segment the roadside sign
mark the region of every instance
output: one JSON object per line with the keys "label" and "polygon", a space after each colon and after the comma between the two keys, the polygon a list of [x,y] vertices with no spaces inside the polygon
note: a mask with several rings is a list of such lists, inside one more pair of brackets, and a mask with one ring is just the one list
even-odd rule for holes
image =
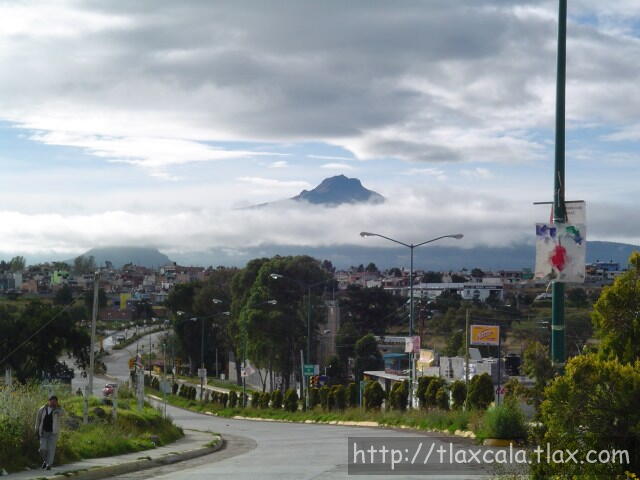
{"label": "roadside sign", "polygon": [[496,325],[470,325],[470,345],[493,345],[498,346],[500,342],[500,327]]}
{"label": "roadside sign", "polygon": [[304,376],[311,376],[318,375],[319,373],[319,365],[317,364],[304,364],[303,367],[303,372]]}
{"label": "roadside sign", "polygon": [[198,369],[197,373],[199,378],[206,378],[207,376],[207,369],[205,368],[198,368]]}

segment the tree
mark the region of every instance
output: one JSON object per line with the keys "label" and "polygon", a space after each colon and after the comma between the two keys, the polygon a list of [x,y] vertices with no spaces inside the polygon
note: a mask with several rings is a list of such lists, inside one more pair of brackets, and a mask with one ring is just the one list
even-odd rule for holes
{"label": "tree", "polygon": [[388,275],[392,276],[397,278],[402,276],[402,272],[399,267],[394,267],[388,270]]}
{"label": "tree", "polygon": [[[93,288],[85,292],[84,297],[85,303],[85,307],[90,316],[93,309],[93,296],[94,292]],[[99,309],[106,307],[107,303],[107,298],[106,293],[103,288],[98,288],[98,305]]]}
{"label": "tree", "polygon": [[68,305],[72,303],[74,299],[73,298],[73,290],[68,284],[64,284],[56,293],[52,302],[56,305]]}
{"label": "tree", "polygon": [[408,381],[403,381],[394,383],[390,393],[390,405],[392,409],[402,411],[406,410],[408,402],[408,396],[409,392]]}
{"label": "tree", "polygon": [[599,298],[595,304],[592,316],[596,337],[600,340],[599,351],[601,358],[617,358],[623,363],[632,363],[640,358],[640,252],[634,252],[629,259],[629,270],[616,278],[613,285],[604,288]]}
{"label": "tree", "polygon": [[430,407],[437,407],[438,405],[437,398],[438,392],[442,389],[446,388],[446,382],[443,378],[437,377],[433,377],[429,383],[424,396],[424,402],[425,406]]}
{"label": "tree", "polygon": [[341,310],[346,320],[351,322],[360,336],[370,332],[377,334],[383,334],[386,330],[388,326],[395,323],[399,317],[398,312],[399,308],[403,301],[400,297],[396,296],[380,287],[368,288],[362,288],[361,286],[349,285],[341,302]]}
{"label": "tree", "polygon": [[640,361],[622,363],[618,359],[604,360],[595,354],[575,356],[567,363],[564,375],[555,378],[545,391],[545,397],[540,410],[540,418],[546,429],[544,436],[538,444],[550,444],[552,450],[560,448],[567,451],[578,449],[582,452],[590,450],[600,451],[625,450],[629,453],[630,464],[611,463],[587,464],[568,462],[561,464],[544,462],[534,467],[538,478],[549,478],[553,475],[560,475],[564,478],[578,478],[582,474],[589,474],[593,478],[625,478],[624,471],[640,472],[640,456],[637,449],[640,438],[640,410],[637,405],[640,394]]}
{"label": "tree", "polygon": [[439,272],[431,271],[427,271],[423,276],[421,281],[424,283],[442,283],[443,279],[443,274]]}
{"label": "tree", "polygon": [[37,301],[30,301],[22,310],[5,306],[0,307],[0,359],[3,363],[2,367],[8,366],[12,368],[17,379],[22,382],[35,378],[39,379],[54,378],[59,371],[65,370],[64,363],[59,360],[66,353],[68,357],[74,359],[83,369],[88,361],[90,337],[86,329],[81,329],[68,313],[59,307]]}
{"label": "tree", "polygon": [[522,370],[528,376],[534,379],[534,385],[531,392],[531,396],[534,405],[537,409],[542,399],[544,389],[553,376],[554,372],[547,348],[538,342],[534,341],[529,343],[524,350],[523,355]]}
{"label": "tree", "polygon": [[345,367],[345,370],[348,363],[348,358],[353,358],[355,355],[355,345],[359,337],[358,332],[352,322],[346,320],[340,327],[336,336],[336,348],[337,354],[340,360]]}
{"label": "tree", "polygon": [[451,275],[451,281],[454,283],[463,283],[467,282],[467,278],[465,276],[457,274],[456,275],[455,273]]}
{"label": "tree", "polygon": [[87,274],[95,272],[96,268],[95,260],[93,256],[79,256],[74,259],[74,263],[73,272],[76,274]]}
{"label": "tree", "polygon": [[464,351],[464,333],[461,331],[456,331],[448,337],[445,350],[444,355],[452,357],[457,355]]}
{"label": "tree", "polygon": [[474,278],[482,278],[486,275],[485,274],[480,268],[473,268],[471,271],[471,276]]}
{"label": "tree", "polygon": [[580,308],[588,306],[588,298],[586,293],[583,288],[571,288],[567,293],[567,298],[572,306]]}
{"label": "tree", "polygon": [[285,394],[284,399],[284,407],[286,411],[292,412],[296,412],[298,409],[298,396],[296,390],[292,389],[288,389]]}
{"label": "tree", "polygon": [[493,383],[490,375],[484,372],[483,374],[474,376],[469,383],[468,401],[471,408],[475,408],[483,410],[487,408],[494,399],[494,392]]}
{"label": "tree", "polygon": [[11,272],[20,272],[24,270],[26,265],[26,261],[24,257],[20,256],[16,256],[11,259],[9,263],[9,268]]}
{"label": "tree", "polygon": [[343,364],[337,356],[333,356],[328,360],[326,374],[330,379],[331,383],[341,383],[345,375],[344,374]]}
{"label": "tree", "polygon": [[383,363],[382,356],[378,349],[378,345],[375,338],[372,334],[368,334],[356,341],[355,350],[355,366],[356,378],[357,380],[361,379],[364,371],[371,370],[377,370],[383,367]]}
{"label": "tree", "polygon": [[371,262],[366,266],[365,271],[369,273],[378,273],[379,271],[375,263]]}

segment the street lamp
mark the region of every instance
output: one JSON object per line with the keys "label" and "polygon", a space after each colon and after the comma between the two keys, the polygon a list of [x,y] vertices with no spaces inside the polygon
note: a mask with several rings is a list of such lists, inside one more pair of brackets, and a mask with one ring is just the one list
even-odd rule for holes
{"label": "street lamp", "polygon": [[[410,287],[409,285],[410,293],[410,336],[413,336],[414,326],[414,304],[413,283],[414,270],[413,266],[414,260],[414,249],[420,246],[438,241],[445,238],[462,239],[464,235],[460,233],[441,236],[422,242],[416,244],[403,242],[380,234],[369,232],[361,232],[360,236],[364,238],[373,236],[382,238],[410,249]],[[411,370],[411,405],[414,406],[415,369],[414,352],[410,352]]]}
{"label": "street lamp", "polygon": [[[307,290],[308,297],[307,320],[307,347],[306,362],[310,364],[311,342],[311,288],[327,283],[333,279],[328,279],[310,284],[305,284],[297,279],[276,273],[271,273],[270,276],[273,280],[285,278],[289,279],[295,282],[305,290]],[[304,374],[300,381],[302,386],[304,383]],[[306,405],[308,408],[308,394],[306,397]],[[306,393],[302,391],[303,387],[301,387],[301,394]]]}

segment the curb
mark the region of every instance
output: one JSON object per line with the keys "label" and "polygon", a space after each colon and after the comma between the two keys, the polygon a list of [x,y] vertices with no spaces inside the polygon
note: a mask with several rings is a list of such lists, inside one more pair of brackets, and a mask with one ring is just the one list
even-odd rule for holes
{"label": "curb", "polygon": [[50,477],[46,477],[47,480],[62,480],[70,478],[78,480],[97,480],[113,476],[126,474],[156,467],[168,465],[214,453],[218,451],[224,447],[225,443],[224,439],[218,435],[218,440],[214,446],[187,451],[179,454],[169,454],[163,457],[152,459],[137,460],[120,464],[94,468],[86,470],[80,470],[73,472],[69,472]]}

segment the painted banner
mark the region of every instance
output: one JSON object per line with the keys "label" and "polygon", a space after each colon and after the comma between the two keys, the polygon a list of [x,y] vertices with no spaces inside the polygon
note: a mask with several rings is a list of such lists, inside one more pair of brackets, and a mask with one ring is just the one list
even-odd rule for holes
{"label": "painted banner", "polygon": [[562,282],[583,283],[585,279],[586,241],[586,229],[584,224],[555,223],[537,223],[536,228],[536,266],[535,278],[544,279]]}
{"label": "painted banner", "polygon": [[420,354],[420,347],[421,343],[420,338],[419,336],[415,336],[411,337],[406,337],[405,340],[405,353],[409,353]]}
{"label": "painted banner", "polygon": [[500,333],[500,327],[496,325],[470,325],[470,345],[499,345],[500,339],[499,337]]}

